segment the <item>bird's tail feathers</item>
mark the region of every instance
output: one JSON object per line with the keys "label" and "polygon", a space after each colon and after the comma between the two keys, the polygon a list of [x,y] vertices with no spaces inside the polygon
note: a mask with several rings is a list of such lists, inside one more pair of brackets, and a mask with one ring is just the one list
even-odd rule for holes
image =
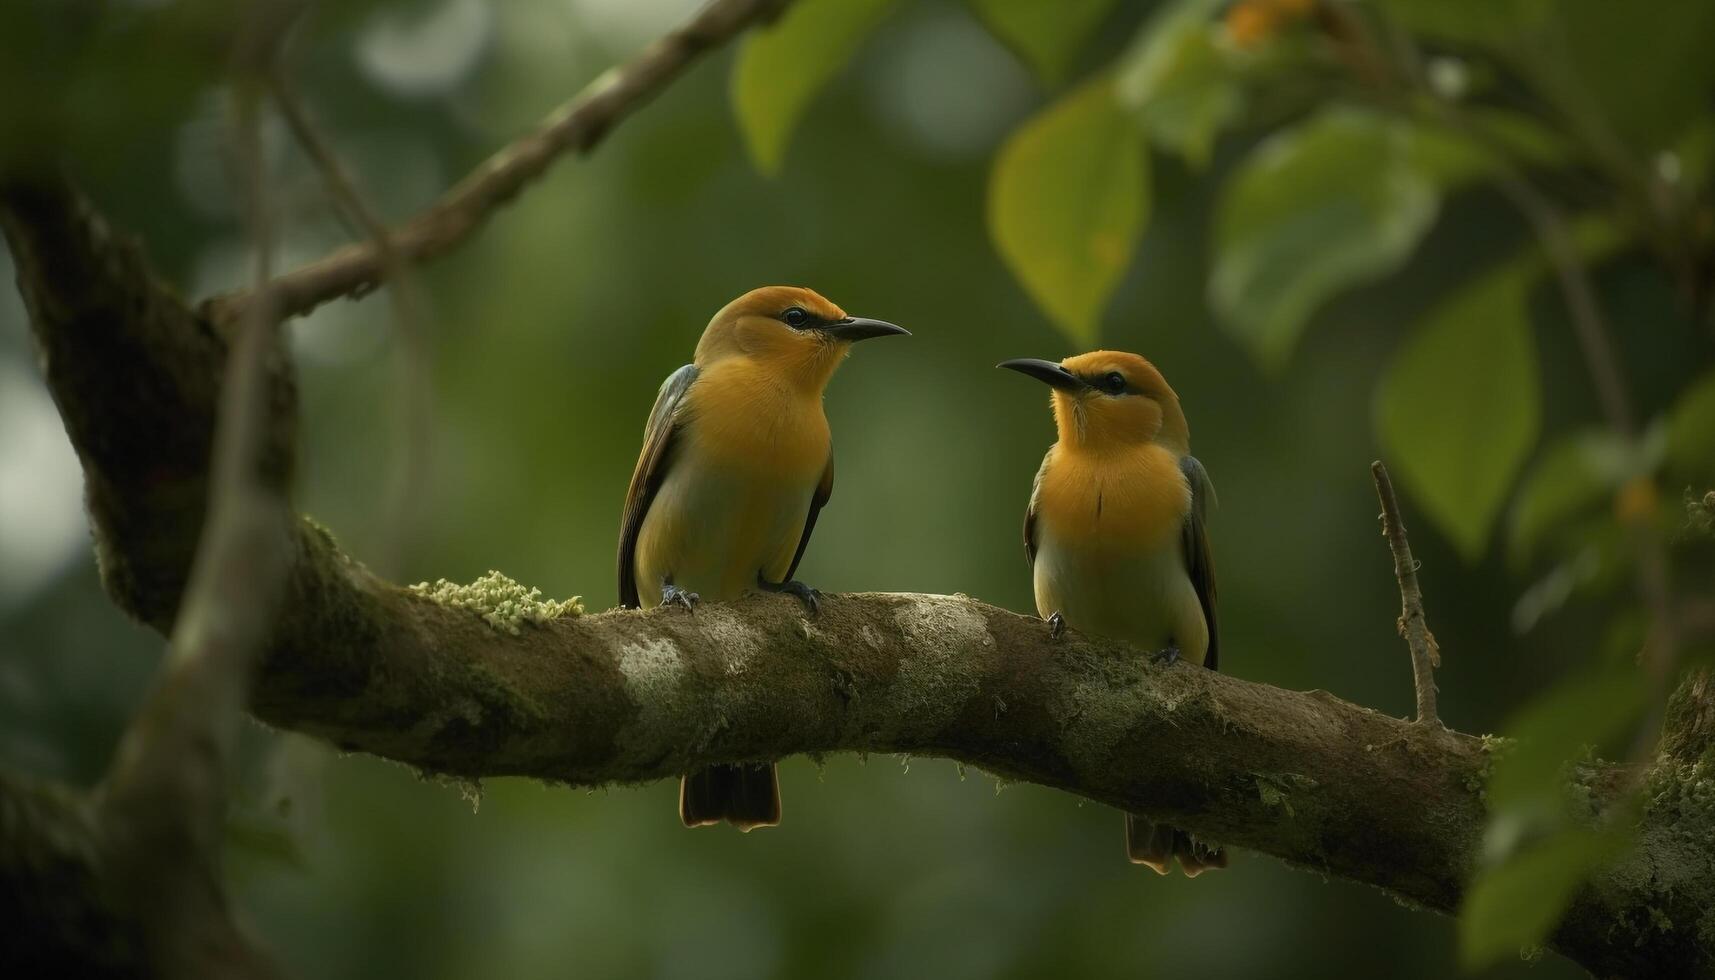
{"label": "bird's tail feathers", "polygon": [[1146,865],[1159,874],[1169,874],[1176,857],[1185,876],[1193,878],[1207,870],[1227,867],[1228,859],[1223,848],[1199,840],[1187,831],[1153,821],[1137,814],[1125,813],[1125,824],[1127,857],[1134,863]]}
{"label": "bird's tail feathers", "polygon": [[685,775],[681,780],[680,807],[681,821],[688,827],[704,826],[726,821],[743,831],[778,825],[782,819],[776,767],[771,764],[714,765]]}

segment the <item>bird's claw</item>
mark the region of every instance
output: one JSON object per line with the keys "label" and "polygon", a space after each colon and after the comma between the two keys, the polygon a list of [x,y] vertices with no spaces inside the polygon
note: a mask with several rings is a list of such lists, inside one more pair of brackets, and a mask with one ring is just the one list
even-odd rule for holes
{"label": "bird's claw", "polygon": [[1181,655],[1181,651],[1177,646],[1169,645],[1153,654],[1150,659],[1153,663],[1166,665],[1170,666],[1179,662]]}
{"label": "bird's claw", "polygon": [[1049,635],[1052,640],[1058,640],[1063,634],[1065,630],[1065,621],[1063,616],[1060,612],[1056,611],[1049,616],[1047,620],[1049,627]]}
{"label": "bird's claw", "polygon": [[816,589],[796,580],[791,580],[781,583],[772,583],[759,576],[759,585],[766,591],[791,595],[799,599],[803,604],[807,612],[812,616],[819,614],[821,593]]}
{"label": "bird's claw", "polygon": [[679,604],[689,612],[694,612],[696,604],[700,601],[700,597],[697,593],[682,589],[670,583],[665,583],[662,588],[662,606]]}

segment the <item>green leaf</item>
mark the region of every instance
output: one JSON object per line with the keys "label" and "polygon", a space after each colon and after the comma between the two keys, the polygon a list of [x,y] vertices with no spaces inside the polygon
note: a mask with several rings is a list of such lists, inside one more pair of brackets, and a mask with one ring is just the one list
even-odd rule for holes
{"label": "green leaf", "polygon": [[1460,956],[1467,967],[1480,968],[1521,948],[1540,944],[1560,917],[1578,886],[1596,867],[1616,856],[1628,838],[1622,825],[1596,832],[1582,822],[1587,815],[1572,809],[1576,799],[1567,766],[1589,747],[1613,740],[1634,726],[1646,700],[1642,672],[1627,664],[1593,669],[1560,683],[1509,719],[1504,728],[1517,738],[1497,759],[1486,790],[1492,816],[1484,841],[1485,869],[1473,881],[1459,914]]}
{"label": "green leaf", "polygon": [[1214,18],[1216,0],[1180,0],[1161,9],[1141,30],[1115,82],[1119,100],[1135,113],[1156,144],[1183,157],[1191,166],[1200,168],[1207,163],[1216,135],[1236,118],[1245,104],[1240,74],[1228,60],[1229,46],[1218,43],[1217,36],[1223,29]]}
{"label": "green leaf", "polygon": [[1628,479],[1642,471],[1629,441],[1607,429],[1593,429],[1566,434],[1544,451],[1521,482],[1510,514],[1508,552],[1515,565],[1529,561],[1544,535],[1605,500]]}
{"label": "green leaf", "polygon": [[1312,312],[1336,292],[1389,274],[1402,265],[1433,222],[1439,204],[1435,183],[1411,165],[1412,131],[1406,125],[1367,112],[1341,108],[1330,110],[1265,142],[1242,164],[1226,188],[1217,216],[1215,265],[1210,284],[1211,302],[1229,328],[1266,367],[1279,368],[1289,355]]}
{"label": "green leaf", "polygon": [[1613,835],[1582,828],[1559,831],[1504,864],[1479,873],[1467,892],[1458,917],[1459,948],[1462,965],[1469,970],[1481,969],[1543,943],[1559,920],[1583,880],[1618,853],[1620,844]]}
{"label": "green leaf", "polygon": [[1026,61],[1044,82],[1054,83],[1064,78],[1079,50],[1113,5],[1114,0],[967,0],[968,4],[992,34]]}
{"label": "green leaf", "polygon": [[790,7],[775,25],[748,37],[736,61],[731,82],[731,98],[753,162],[761,172],[771,175],[778,173],[793,129],[817,92],[852,59],[860,45],[893,8],[897,0],[802,0]]}
{"label": "green leaf", "polygon": [[1111,81],[1103,77],[1076,90],[1028,121],[1012,134],[998,155],[988,187],[989,232],[1006,263],[1035,302],[1073,341],[1088,347],[1097,337],[1100,314],[1125,271],[1148,216],[1147,159],[1141,134],[1114,99]]}
{"label": "green leaf", "polygon": [[1484,550],[1493,523],[1524,458],[1538,436],[1541,419],[1541,398],[1537,359],[1526,306],[1531,263],[1502,268],[1469,285],[1422,321],[1387,369],[1377,390],[1376,423],[1381,441],[1408,489],[1467,560],[1475,561]]}
{"label": "green leaf", "polygon": [[1705,477],[1715,470],[1715,371],[1710,371],[1680,395],[1669,413],[1667,429],[1667,458],[1670,465],[1687,476]]}

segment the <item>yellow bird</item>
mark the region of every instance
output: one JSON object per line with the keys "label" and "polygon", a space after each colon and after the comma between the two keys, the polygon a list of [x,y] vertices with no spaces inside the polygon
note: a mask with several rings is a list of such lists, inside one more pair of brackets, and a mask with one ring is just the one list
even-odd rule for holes
{"label": "yellow bird", "polygon": [[[1214,490],[1202,465],[1190,454],[1188,426],[1176,394],[1152,363],[1132,353],[1096,351],[1053,362],[1031,358],[1000,363],[1049,384],[1059,440],[1048,450],[1034,483],[1024,526],[1025,550],[1032,566],[1036,606],[1057,639],[1065,625],[1136,644],[1170,663],[1181,659],[1213,669],[1219,665],[1215,581],[1204,516]],[[1126,846],[1129,859],[1167,875],[1175,857],[1188,877],[1228,863],[1223,850],[1197,840],[1185,831],[1126,814]]]}
{"label": "yellow bird", "polygon": [[[691,362],[664,381],[646,425],[644,443],[625,501],[618,552],[618,586],[622,606],[636,608],[678,603],[690,611],[700,599],[729,600],[752,588],[795,595],[814,614],[819,593],[792,578],[834,484],[830,434],[822,406],[824,388],[854,341],[909,332],[888,322],[853,317],[810,289],[776,286],[752,290],[721,309],[707,325]],[[780,802],[774,765],[718,765],[684,776],[681,782],[680,817],[687,827],[726,821],[745,830],[780,822]]]}

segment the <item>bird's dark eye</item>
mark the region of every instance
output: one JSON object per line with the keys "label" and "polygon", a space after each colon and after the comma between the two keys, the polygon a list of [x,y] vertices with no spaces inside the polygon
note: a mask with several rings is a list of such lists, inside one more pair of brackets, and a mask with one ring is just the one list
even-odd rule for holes
{"label": "bird's dark eye", "polygon": [[1126,387],[1126,379],[1120,372],[1110,372],[1103,379],[1102,386],[1105,391],[1112,394],[1118,394],[1124,392]]}
{"label": "bird's dark eye", "polygon": [[803,327],[809,322],[810,316],[803,308],[793,307],[784,311],[781,315],[782,321],[794,329]]}

